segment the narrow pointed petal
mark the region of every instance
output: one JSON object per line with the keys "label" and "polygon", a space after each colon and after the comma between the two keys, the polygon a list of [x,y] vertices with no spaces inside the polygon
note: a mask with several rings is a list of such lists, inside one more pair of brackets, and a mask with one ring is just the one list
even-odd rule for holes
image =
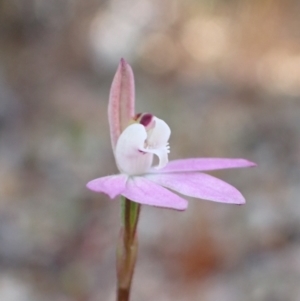
{"label": "narrow pointed petal", "polygon": [[208,200],[217,202],[237,204],[244,204],[245,200],[241,193],[235,188],[229,184],[210,175],[205,174],[201,173],[167,173],[165,174],[150,174],[146,175],[147,179],[148,179],[158,184],[171,189],[184,195]]}
{"label": "narrow pointed petal", "polygon": [[126,184],[128,177],[129,176],[122,174],[118,174],[120,175],[115,175],[98,178],[91,181],[87,183],[86,187],[91,190],[97,192],[101,192],[107,194],[112,199],[121,194],[126,188]]}
{"label": "narrow pointed petal", "polygon": [[121,194],[131,200],[138,203],[143,204],[154,206],[174,209],[179,210],[185,210],[188,204],[187,200],[184,199],[164,188],[145,178],[141,177],[132,177],[127,182],[126,190]]}
{"label": "narrow pointed petal", "polygon": [[184,159],[171,161],[162,169],[158,171],[153,168],[149,171],[152,173],[166,173],[183,172],[200,171],[204,171],[224,169],[234,168],[253,167],[257,165],[250,161],[243,159],[218,158],[190,158],[188,159]]}
{"label": "narrow pointed petal", "polygon": [[111,139],[113,150],[115,148],[118,138],[123,130],[127,127],[134,114],[135,91],[134,84],[134,77],[133,72],[129,64],[123,59],[121,59],[116,73],[113,80],[110,92],[108,110],[108,115],[110,130]]}

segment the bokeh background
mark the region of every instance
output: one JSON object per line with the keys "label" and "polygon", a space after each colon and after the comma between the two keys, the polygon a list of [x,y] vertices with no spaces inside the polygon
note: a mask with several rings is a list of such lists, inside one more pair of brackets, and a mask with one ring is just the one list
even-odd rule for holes
{"label": "bokeh background", "polygon": [[136,76],[137,112],[151,112],[166,121],[172,129],[170,158],[199,157],[242,157],[258,162],[259,168],[221,171],[212,173],[241,189],[247,200],[246,206],[234,206],[191,199],[188,210],[184,213],[147,207],[143,207],[139,226],[140,250],[132,291],[132,300],[249,301],[300,301],[300,4],[298,0],[106,0],[0,0],[0,301],[111,301],[115,299],[115,251],[120,223],[119,201],[87,191],[85,183],[95,177],[113,174],[116,168],[110,145],[106,112],[110,85],[120,58],[124,57],[133,67]]}

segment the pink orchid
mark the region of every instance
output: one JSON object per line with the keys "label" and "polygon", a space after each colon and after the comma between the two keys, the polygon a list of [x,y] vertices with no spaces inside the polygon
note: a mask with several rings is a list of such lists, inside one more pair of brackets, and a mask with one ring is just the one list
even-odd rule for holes
{"label": "pink orchid", "polygon": [[[169,189],[186,196],[224,203],[239,204],[245,203],[245,199],[237,189],[225,182],[202,172],[206,171],[230,168],[252,167],[257,164],[244,159],[212,158],[193,158],[177,160],[168,162],[168,154],[170,150],[168,142],[171,132],[166,122],[148,113],[135,114],[134,109],[135,98],[134,93],[134,77],[131,67],[125,60],[121,59],[111,87],[108,110],[111,140],[117,166],[121,174],[102,177],[91,181],[86,185],[90,190],[107,194],[112,199],[119,195],[137,203],[180,210],[185,210],[188,205],[188,201],[167,189]],[[154,154],[158,159],[158,166],[152,167]]]}

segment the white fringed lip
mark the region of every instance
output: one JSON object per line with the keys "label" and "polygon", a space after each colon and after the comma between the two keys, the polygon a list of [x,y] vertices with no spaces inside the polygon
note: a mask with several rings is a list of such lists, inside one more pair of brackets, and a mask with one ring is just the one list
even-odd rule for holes
{"label": "white fringed lip", "polygon": [[[117,142],[115,153],[117,165],[121,173],[124,173],[130,175],[137,175],[146,173],[151,168],[153,160],[153,155],[157,156],[159,160],[158,165],[154,168],[160,169],[167,165],[168,161],[168,153],[170,152],[168,142],[171,132],[169,127],[166,122],[152,115],[152,119],[148,122],[146,126],[140,123],[135,123],[128,126],[121,134]],[[147,126],[149,123],[151,126]]]}

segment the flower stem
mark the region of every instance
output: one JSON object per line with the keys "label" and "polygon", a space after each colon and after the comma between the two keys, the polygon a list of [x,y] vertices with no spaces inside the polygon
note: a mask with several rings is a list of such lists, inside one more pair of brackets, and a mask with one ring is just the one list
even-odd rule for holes
{"label": "flower stem", "polygon": [[129,301],[131,284],[136,260],[138,247],[137,240],[136,230],[140,211],[140,205],[126,198],[122,197],[122,224],[118,246],[117,251],[117,278],[118,282],[117,287],[117,301]]}

